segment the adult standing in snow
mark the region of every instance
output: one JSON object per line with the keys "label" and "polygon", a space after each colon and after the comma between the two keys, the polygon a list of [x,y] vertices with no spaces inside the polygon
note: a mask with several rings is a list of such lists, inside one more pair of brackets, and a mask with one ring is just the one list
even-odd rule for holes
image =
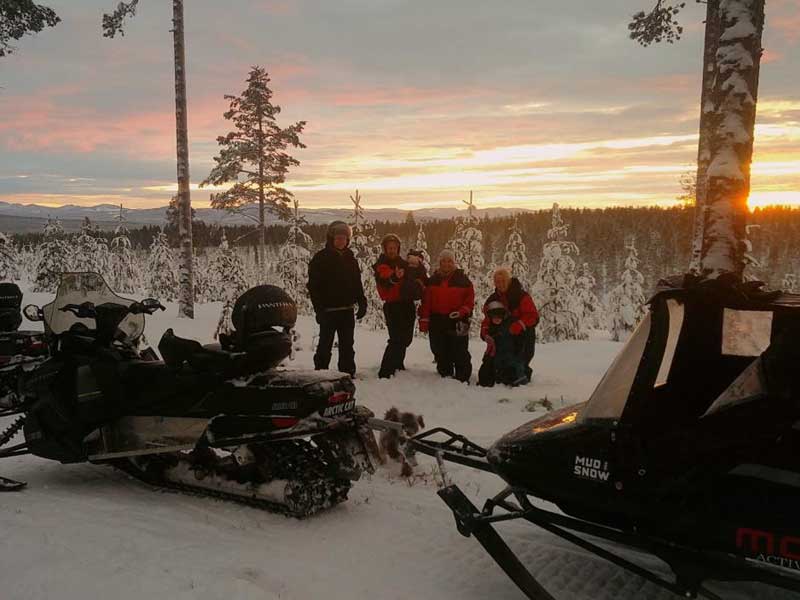
{"label": "adult standing in snow", "polygon": [[494,343],[490,331],[492,324],[488,308],[499,303],[506,309],[512,320],[508,328],[509,333],[515,337],[516,350],[524,365],[526,379],[529,383],[533,374],[530,365],[534,355],[536,338],[535,328],[539,321],[539,314],[531,295],[523,289],[521,282],[516,277],[512,277],[510,271],[504,267],[500,267],[494,273],[493,278],[496,290],[487,298],[483,308],[484,318],[481,325],[481,337],[487,344],[487,352],[479,373],[479,384],[488,386],[501,381],[502,378],[498,378],[491,350]]}
{"label": "adult standing in snow", "polygon": [[383,237],[381,244],[383,251],[373,268],[378,294],[384,303],[383,310],[386,321],[389,337],[378,374],[379,378],[389,378],[398,370],[403,370],[406,351],[412,340],[415,321],[415,300],[421,299],[423,289],[419,282],[418,266],[411,267],[400,255],[401,241],[397,235],[390,233]]}
{"label": "adult standing in snow", "polygon": [[439,256],[439,268],[429,279],[419,311],[419,323],[420,331],[429,333],[430,346],[436,361],[438,373],[443,377],[454,377],[460,381],[469,381],[472,370],[471,358],[468,348],[470,320],[474,306],[474,286],[462,269],[456,268],[455,257],[451,250],[443,250]]}
{"label": "adult standing in snow", "polygon": [[[307,287],[320,329],[318,345],[314,358],[315,369],[328,369],[335,335],[338,337],[338,370],[353,376],[356,370],[354,355],[354,337],[355,319],[361,320],[367,312],[367,302],[362,285],[361,274],[357,261],[349,247],[351,236],[350,226],[341,221],[334,221],[328,226],[326,246],[314,255],[309,264],[309,278]],[[354,318],[353,307],[357,304],[358,308]]]}

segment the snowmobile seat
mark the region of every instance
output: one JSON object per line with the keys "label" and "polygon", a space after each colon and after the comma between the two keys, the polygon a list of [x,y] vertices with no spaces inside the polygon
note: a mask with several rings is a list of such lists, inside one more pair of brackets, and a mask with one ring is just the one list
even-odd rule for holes
{"label": "snowmobile seat", "polygon": [[265,336],[261,343],[251,344],[246,352],[225,350],[218,344],[202,345],[197,341],[176,336],[171,328],[162,335],[158,348],[166,364],[173,369],[180,369],[186,364],[194,371],[215,373],[227,378],[234,378],[269,369],[277,365],[289,353],[284,350],[285,345],[277,331],[275,336]]}

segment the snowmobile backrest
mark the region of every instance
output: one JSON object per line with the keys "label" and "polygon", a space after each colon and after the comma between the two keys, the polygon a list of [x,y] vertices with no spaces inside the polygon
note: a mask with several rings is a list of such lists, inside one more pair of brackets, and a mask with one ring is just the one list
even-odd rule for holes
{"label": "snowmobile backrest", "polygon": [[2,282],[0,285],[0,331],[16,331],[22,322],[21,306],[23,295],[20,289],[16,284],[8,282]]}
{"label": "snowmobile backrest", "polygon": [[179,368],[187,361],[192,354],[202,352],[202,345],[195,340],[181,338],[175,335],[173,329],[169,328],[164,333],[158,345],[159,352],[167,365],[174,368]]}

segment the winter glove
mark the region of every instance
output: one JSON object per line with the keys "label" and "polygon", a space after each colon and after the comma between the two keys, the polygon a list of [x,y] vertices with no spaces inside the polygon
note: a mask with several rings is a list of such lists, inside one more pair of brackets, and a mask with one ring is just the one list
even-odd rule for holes
{"label": "winter glove", "polygon": [[367,303],[365,298],[363,299],[359,299],[358,304],[358,309],[356,313],[356,319],[359,320],[363,319],[367,312]]}
{"label": "winter glove", "polygon": [[519,335],[527,328],[521,320],[515,322],[510,325],[509,330],[512,335]]}
{"label": "winter glove", "polygon": [[485,355],[491,357],[495,356],[496,352],[496,348],[494,340],[491,335],[485,335],[484,339],[487,345]]}
{"label": "winter glove", "polygon": [[429,320],[427,319],[420,319],[419,322],[419,331],[423,333],[424,333],[428,332],[429,328]]}

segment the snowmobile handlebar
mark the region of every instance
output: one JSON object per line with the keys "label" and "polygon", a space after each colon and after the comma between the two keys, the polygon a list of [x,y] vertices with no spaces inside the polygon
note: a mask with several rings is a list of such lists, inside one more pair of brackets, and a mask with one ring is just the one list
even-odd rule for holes
{"label": "snowmobile handlebar", "polygon": [[[157,300],[152,298],[147,298],[139,302],[134,302],[126,307],[123,305],[115,305],[120,308],[124,309],[130,314],[144,314],[151,315],[158,310],[164,311],[165,307]],[[91,302],[85,302],[81,304],[68,304],[58,309],[63,312],[70,312],[78,318],[97,318],[97,312],[95,304]]]}

